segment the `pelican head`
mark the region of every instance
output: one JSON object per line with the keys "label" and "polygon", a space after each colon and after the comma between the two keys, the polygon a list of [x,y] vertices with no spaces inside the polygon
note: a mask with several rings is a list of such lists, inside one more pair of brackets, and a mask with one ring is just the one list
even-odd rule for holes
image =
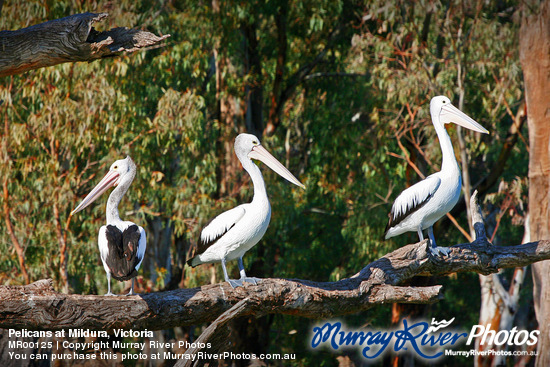
{"label": "pelican head", "polygon": [[104,177],[71,213],[72,215],[82,210],[88,206],[112,186],[117,186],[122,182],[131,182],[134,178],[136,174],[136,165],[128,155],[125,159],[115,161],[111,166],[108,173]]}
{"label": "pelican head", "polygon": [[432,116],[432,120],[441,122],[443,125],[451,122],[474,131],[487,134],[490,133],[485,128],[454,106],[453,106],[448,98],[444,96],[437,96],[432,98],[430,105],[430,111]]}
{"label": "pelican head", "polygon": [[270,168],[282,177],[294,184],[303,188],[305,187],[296,177],[264,148],[257,137],[251,134],[243,134],[236,136],[234,148],[237,156],[243,163],[243,159],[253,159],[258,160],[266,164]]}

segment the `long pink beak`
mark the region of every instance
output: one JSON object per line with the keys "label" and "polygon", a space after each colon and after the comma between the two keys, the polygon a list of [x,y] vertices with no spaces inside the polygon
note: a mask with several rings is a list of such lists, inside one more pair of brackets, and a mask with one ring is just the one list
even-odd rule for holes
{"label": "long pink beak", "polygon": [[487,134],[490,133],[486,129],[474,120],[467,115],[451,104],[447,104],[442,107],[440,114],[440,118],[441,122],[446,123],[454,123],[474,131]]}
{"label": "long pink beak", "polygon": [[260,145],[256,145],[248,155],[249,158],[259,160],[266,164],[270,168],[282,177],[294,184],[305,189],[305,186],[285,167],[274,157],[264,148]]}
{"label": "long pink beak", "polygon": [[119,173],[115,171],[109,171],[105,176],[94,188],[83,200],[71,213],[71,216],[76,213],[84,209],[93,202],[106,191],[117,183],[119,177]]}

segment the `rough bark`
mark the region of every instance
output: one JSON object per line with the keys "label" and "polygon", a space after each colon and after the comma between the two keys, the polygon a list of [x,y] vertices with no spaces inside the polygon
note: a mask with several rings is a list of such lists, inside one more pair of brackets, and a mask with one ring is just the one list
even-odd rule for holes
{"label": "rough bark", "polygon": [[450,256],[443,259],[430,258],[427,251],[427,241],[402,247],[373,262],[352,277],[335,282],[314,282],[305,280],[265,279],[259,284],[232,289],[227,283],[126,297],[110,297],[86,295],[65,295],[53,290],[51,280],[42,280],[27,286],[0,286],[0,328],[19,328],[51,330],[77,328],[96,330],[109,330],[119,328],[127,328],[155,330],[210,322],[242,300],[247,298],[246,309],[238,312],[239,316],[253,315],[257,316],[276,313],[324,319],[366,310],[378,304],[396,303],[436,303],[442,296],[442,287],[438,285],[427,287],[406,287],[397,285],[415,276],[444,275],[456,272],[470,271],[485,274],[497,273],[501,268],[519,267],[550,258],[550,241],[539,241],[517,246],[494,246],[487,243],[484,227],[474,209],[474,227],[477,239],[471,243],[453,246]]}
{"label": "rough bark", "polygon": [[350,279],[334,283],[319,283],[296,280],[274,279],[264,279],[258,286],[248,285],[243,288],[233,289],[226,283],[205,286],[198,288],[160,292],[128,297],[109,297],[90,295],[70,295],[58,293],[54,290],[50,279],[44,279],[27,286],[0,286],[0,328],[19,328],[56,330],[60,329],[79,328],[94,330],[109,330],[119,328],[130,328],[156,330],[211,322],[242,299],[249,298],[249,309],[241,315],[277,313],[309,317],[327,318],[343,314],[358,312],[378,304],[398,302],[433,303],[441,297],[441,285],[419,289],[379,284],[372,285],[357,279]]}
{"label": "rough bark", "polygon": [[[523,70],[527,110],[529,134],[529,196],[530,230],[531,238],[548,238],[549,229],[550,154],[549,150],[550,134],[550,72],[550,1],[525,0],[522,4],[522,16],[520,32],[520,59]],[[536,366],[550,366],[550,262],[546,261],[532,267],[534,286],[534,295],[535,309],[540,331],[540,336],[537,347],[538,353]]]}
{"label": "rough bark", "polygon": [[[195,346],[186,350],[185,354],[192,355],[202,351],[212,354],[220,354],[230,349],[233,340],[229,338],[229,330],[226,326],[228,322],[236,318],[247,311],[247,307],[250,299],[246,298],[237,303],[228,310],[223,313],[203,331],[199,338],[194,342]],[[206,362],[215,362],[202,360],[200,361],[194,361],[191,359],[180,359],[173,367],[186,367],[202,365]],[[210,343],[210,348],[208,348],[208,343]]]}
{"label": "rough bark", "polygon": [[[520,298],[520,293],[525,277],[527,267],[519,267],[514,270],[512,278],[506,282],[510,285],[507,291],[502,281],[504,275],[493,274],[486,276],[480,275],[481,297],[481,305],[478,325],[483,325],[496,332],[503,330],[510,330],[513,328],[519,306]],[[508,357],[504,355],[498,355],[494,354],[480,355],[475,356],[474,363],[475,366],[493,366],[495,367],[504,365]],[[486,343],[482,346],[481,341],[482,337],[477,337],[475,346],[477,351],[488,350],[500,351],[509,349],[508,344],[500,345]],[[526,243],[530,242],[529,224],[529,215],[526,215],[524,224],[525,230],[522,243]]]}
{"label": "rough bark", "polygon": [[102,32],[98,32],[93,28],[93,24],[106,18],[108,13],[82,13],[50,21],[15,31],[0,31],[0,77],[18,74],[34,69],[45,67],[67,62],[92,61],[103,58],[116,56],[123,52],[132,52],[158,44],[171,35],[158,36],[146,31],[121,27]]}

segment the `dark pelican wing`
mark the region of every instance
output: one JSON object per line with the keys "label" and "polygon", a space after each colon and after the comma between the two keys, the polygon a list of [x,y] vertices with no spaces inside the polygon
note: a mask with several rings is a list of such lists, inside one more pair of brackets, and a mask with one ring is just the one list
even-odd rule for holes
{"label": "dark pelican wing", "polygon": [[188,260],[187,264],[194,267],[200,264],[197,260],[197,256],[203,253],[231,229],[244,216],[245,212],[243,205],[241,205],[220,214],[207,223],[201,232],[194,257]]}
{"label": "dark pelican wing", "polygon": [[137,275],[137,269],[143,257],[142,251],[138,252],[140,242],[141,232],[138,226],[134,224],[122,231],[114,225],[107,225],[105,234],[107,239],[108,251],[105,261],[111,272],[112,277],[120,281],[129,280]]}
{"label": "dark pelican wing", "polygon": [[388,231],[393,227],[397,225],[410,215],[418,210],[426,204],[433,196],[441,184],[441,179],[435,175],[431,175],[403,191],[396,199],[392,207],[391,213],[389,215],[389,221],[384,232],[384,236],[386,236]]}

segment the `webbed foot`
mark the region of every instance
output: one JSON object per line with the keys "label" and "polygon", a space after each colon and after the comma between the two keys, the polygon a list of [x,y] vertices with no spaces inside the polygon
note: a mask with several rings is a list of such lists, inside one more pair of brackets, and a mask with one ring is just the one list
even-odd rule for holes
{"label": "webbed foot", "polygon": [[118,295],[116,295],[109,291],[109,292],[104,295],[105,296],[111,296],[115,297]]}
{"label": "webbed foot", "polygon": [[240,279],[242,280],[242,281],[254,284],[255,285],[256,285],[262,281],[262,279],[254,277],[245,277]]}
{"label": "webbed foot", "polygon": [[228,283],[230,284],[232,288],[243,287],[243,280],[241,279],[234,280],[230,279],[227,279]]}
{"label": "webbed foot", "polygon": [[430,255],[433,257],[443,258],[444,257],[448,257],[451,251],[451,249],[447,247],[442,247],[436,246],[434,247],[430,246],[428,250]]}

